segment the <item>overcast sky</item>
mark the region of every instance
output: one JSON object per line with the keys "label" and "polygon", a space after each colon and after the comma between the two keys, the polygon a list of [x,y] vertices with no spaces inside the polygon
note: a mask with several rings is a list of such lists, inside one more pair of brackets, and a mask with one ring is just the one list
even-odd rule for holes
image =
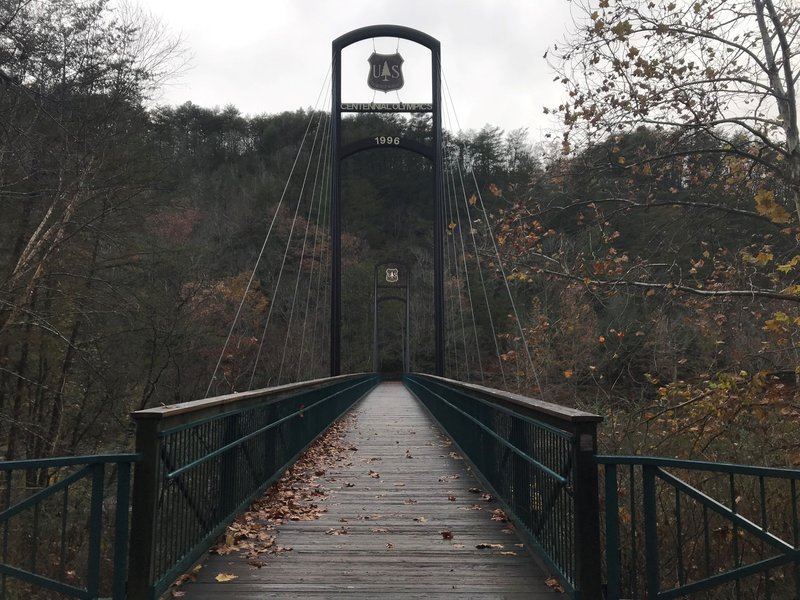
{"label": "overcast sky", "polygon": [[[249,116],[315,106],[330,64],[332,39],[357,28],[377,24],[395,24],[416,28],[440,40],[442,48],[442,67],[452,100],[452,106],[463,129],[478,129],[488,122],[508,130],[527,126],[534,142],[557,125],[542,113],[542,106],[557,104],[562,92],[543,56],[548,47],[562,39],[571,20],[569,0],[136,0],[183,41],[191,57],[189,69],[165,90],[160,103],[180,104],[188,100],[205,108],[232,104]],[[368,58],[374,49],[372,40],[351,46],[343,56],[343,101],[371,101],[374,93],[367,88]],[[429,88],[430,54],[411,42],[400,40],[399,51],[405,60],[403,68],[406,85],[398,94],[402,102],[424,101]],[[382,37],[374,42],[377,53],[394,53],[399,41]],[[376,93],[376,102],[397,102],[397,94]]]}

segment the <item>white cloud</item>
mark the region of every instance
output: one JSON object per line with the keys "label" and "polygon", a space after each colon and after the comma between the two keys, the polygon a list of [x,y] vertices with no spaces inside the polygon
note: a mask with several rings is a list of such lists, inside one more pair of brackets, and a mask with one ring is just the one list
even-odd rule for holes
{"label": "white cloud", "polygon": [[[332,40],[350,30],[369,25],[389,23],[416,28],[440,40],[442,47],[442,66],[461,127],[478,129],[488,122],[508,130],[519,127],[529,127],[533,138],[553,124],[542,113],[542,106],[556,104],[562,92],[542,56],[547,48],[562,37],[570,15],[567,0],[390,0],[349,0],[345,2],[321,0],[224,0],[137,0],[144,9],[151,12],[175,34],[181,34],[193,59],[191,69],[177,82],[165,89],[161,102],[177,105],[186,101],[209,107],[233,104],[246,114],[272,113],[314,106],[329,65]],[[343,97],[371,99],[371,91],[366,89],[367,59],[372,50],[371,42],[352,47],[342,68],[356,74],[344,81]],[[410,102],[415,78],[429,79],[429,70],[422,73],[413,69],[411,41],[401,40],[400,51],[407,60],[404,70],[407,84],[400,97]]]}

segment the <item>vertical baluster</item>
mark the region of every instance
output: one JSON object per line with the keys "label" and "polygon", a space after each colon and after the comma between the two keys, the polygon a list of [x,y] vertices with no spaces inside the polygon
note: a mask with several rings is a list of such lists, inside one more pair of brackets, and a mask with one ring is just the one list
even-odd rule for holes
{"label": "vertical baluster", "polygon": [[37,502],[34,507],[33,513],[32,534],[32,541],[30,549],[30,570],[32,573],[36,573],[37,554],[39,543],[39,522],[41,503]]}
{"label": "vertical baluster", "polygon": [[[171,564],[175,564],[183,554],[184,549],[183,540],[183,536],[190,507],[191,498],[186,498],[185,476],[181,474],[174,479],[174,490],[177,501],[176,512],[173,518],[174,522],[174,531],[172,535],[173,540]],[[181,430],[176,437],[177,445],[175,452],[175,469],[180,468],[187,464],[187,440],[191,432],[191,428]]]}
{"label": "vertical baluster", "polygon": [[710,533],[708,517],[708,506],[703,505],[704,540],[705,554],[705,577],[711,577],[711,550]]}
{"label": "vertical baluster", "polygon": [[[741,564],[739,552],[738,527],[735,522],[732,525],[732,548],[734,563],[734,568],[738,568]],[[729,473],[729,484],[731,505],[731,509],[735,515],[737,512],[737,500],[734,473]],[[741,599],[741,588],[740,581],[737,577],[734,582],[735,593],[737,600]]]}
{"label": "vertical baluster", "polygon": [[[199,486],[201,476],[201,472],[205,466],[205,462],[193,468],[190,475],[191,479],[191,494],[196,500],[198,516],[195,526],[191,532],[187,533],[187,541],[189,545],[193,546],[199,541],[200,537],[197,533],[203,529],[204,518],[204,509],[202,501],[203,495]],[[193,429],[193,434],[191,444],[190,460],[195,461],[201,459],[200,444],[202,433],[202,426],[198,426]]]}
{"label": "vertical baluster", "polygon": [[604,469],[606,516],[606,544],[607,578],[608,582],[607,595],[608,600],[619,600],[620,596],[619,511],[617,489],[617,466],[613,464],[605,464]]}
{"label": "vertical baluster", "polygon": [[59,571],[59,576],[61,580],[64,580],[66,572],[67,535],[66,534],[68,521],[69,495],[69,487],[66,487],[63,492],[62,499],[61,529],[60,536]]}
{"label": "vertical baluster", "polygon": [[91,464],[92,483],[90,517],[89,544],[87,571],[87,597],[97,598],[99,590],[100,564],[100,555],[102,535],[103,499],[104,489],[104,464],[100,463]]}
{"label": "vertical baluster", "polygon": [[117,465],[117,485],[115,538],[113,585],[112,594],[113,600],[125,600],[126,592],[126,568],[128,557],[129,525],[129,515],[128,511],[130,492],[130,479],[131,463],[122,461]]}
{"label": "vertical baluster", "polygon": [[680,494],[679,490],[675,487],[675,513],[677,552],[677,568],[679,585],[684,586],[686,583],[686,579],[683,552],[682,519],[681,511]]}
{"label": "vertical baluster", "polygon": [[647,598],[652,599],[657,599],[660,589],[659,556],[659,549],[657,525],[656,485],[655,481],[656,467],[644,465],[642,469],[643,473],[643,490],[644,512],[646,572],[646,578]]}
{"label": "vertical baluster", "polygon": [[630,572],[631,587],[633,591],[633,598],[639,599],[639,593],[638,576],[639,572],[638,563],[638,545],[637,541],[638,535],[638,527],[635,494],[636,489],[635,480],[635,465],[629,465],[630,505],[631,531],[631,560],[632,568]]}
{"label": "vertical baluster", "polygon": [[[4,510],[9,508],[11,504],[11,493],[13,478],[13,470],[5,470],[6,487],[5,492]],[[3,563],[8,565],[9,561],[8,553],[9,531],[9,519],[3,521]],[[7,577],[4,572],[0,581],[0,599],[5,600],[6,596],[7,582]]]}
{"label": "vertical baluster", "polygon": [[162,510],[162,527],[159,533],[159,544],[162,549],[162,565],[157,574],[159,578],[168,570],[173,561],[175,513],[175,480],[166,478],[173,468],[176,458],[175,446],[178,433],[174,433],[164,439],[164,446],[165,452],[163,466],[162,484],[164,488],[164,502]]}
{"label": "vertical baluster", "polygon": [[[759,476],[760,508],[761,506],[761,525],[765,532],[768,530],[767,510],[766,501],[766,489],[764,476]],[[765,587],[766,600],[771,600],[772,596],[772,589],[770,583],[770,571],[766,570],[763,575]],[[760,546],[760,551],[759,560],[764,559],[764,543],[761,539]]]}
{"label": "vertical baluster", "polygon": [[[800,549],[800,523],[798,519],[797,492],[797,481],[794,479],[790,479],[790,489],[792,516],[794,549]],[[796,560],[793,564],[795,591],[795,597],[800,599],[800,565]]]}

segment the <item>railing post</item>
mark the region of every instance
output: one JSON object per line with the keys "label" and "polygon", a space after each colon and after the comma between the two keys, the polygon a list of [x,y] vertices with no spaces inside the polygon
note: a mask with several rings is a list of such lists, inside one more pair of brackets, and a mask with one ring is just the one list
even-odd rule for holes
{"label": "railing post", "polygon": [[128,573],[128,600],[151,600],[154,566],[155,530],[156,526],[155,519],[157,498],[159,486],[160,442],[158,435],[158,420],[134,415],[136,426],[136,452],[142,455],[142,460],[135,467],[132,501],[129,568]]}
{"label": "railing post", "polygon": [[126,573],[130,530],[129,521],[131,462],[119,462],[117,466],[117,485],[115,527],[114,570],[112,594],[113,600],[126,600]]}
{"label": "railing post", "polygon": [[656,467],[645,464],[642,468],[643,476],[643,494],[644,510],[646,577],[646,585],[648,597],[654,600],[658,597],[660,585],[659,564],[659,558],[656,505],[655,475]]}
{"label": "railing post", "polygon": [[597,421],[582,421],[574,424],[576,437],[574,452],[574,489],[575,531],[574,548],[576,563],[576,586],[580,593],[581,600],[602,600],[601,571],[601,560],[598,471],[595,459],[597,452]]}
{"label": "railing post", "polygon": [[606,555],[608,584],[607,591],[607,600],[620,600],[620,567],[619,544],[619,514],[617,476],[617,464],[604,464],[605,484],[606,526]]}

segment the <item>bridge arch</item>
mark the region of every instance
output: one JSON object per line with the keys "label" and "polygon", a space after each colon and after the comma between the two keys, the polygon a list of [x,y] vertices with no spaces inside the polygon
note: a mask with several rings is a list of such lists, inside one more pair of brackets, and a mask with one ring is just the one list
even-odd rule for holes
{"label": "bridge arch", "polygon": [[[332,44],[331,177],[331,208],[330,227],[331,249],[331,273],[330,372],[333,377],[341,374],[341,323],[342,319],[341,276],[342,188],[341,181],[342,161],[356,153],[373,149],[399,148],[420,154],[432,162],[433,170],[434,221],[433,226],[434,306],[434,373],[443,377],[445,354],[444,329],[444,234],[445,224],[443,202],[444,181],[443,172],[441,100],[441,69],[440,42],[428,34],[409,27],[385,24],[364,27],[353,30],[335,39]],[[411,41],[428,48],[431,53],[431,103],[427,105],[384,105],[342,104],[341,73],[341,54],[343,49],[357,42],[374,37],[395,37]],[[381,138],[365,138],[342,147],[341,116],[342,112],[429,112],[432,116],[432,138],[429,146],[413,140],[391,138],[391,143],[381,142]]]}

